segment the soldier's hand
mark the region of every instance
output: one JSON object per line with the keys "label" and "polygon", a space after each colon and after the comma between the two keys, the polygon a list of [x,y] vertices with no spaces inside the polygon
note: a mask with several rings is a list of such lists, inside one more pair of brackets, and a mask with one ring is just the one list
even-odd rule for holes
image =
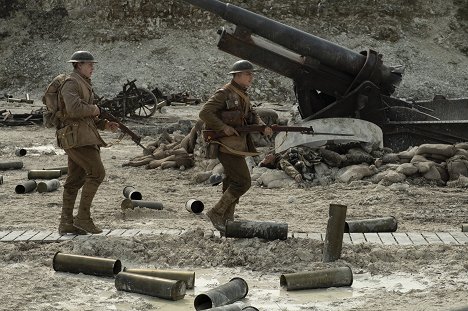
{"label": "soldier's hand", "polygon": [[223,129],[223,132],[228,136],[232,136],[234,135],[239,136],[239,134],[233,127],[229,126],[225,126]]}
{"label": "soldier's hand", "polygon": [[107,130],[111,130],[113,132],[117,131],[119,128],[119,124],[115,122],[108,121],[105,125],[105,129]]}
{"label": "soldier's hand", "polygon": [[100,114],[100,110],[98,106],[96,105],[94,105],[93,117],[94,116],[99,116]]}
{"label": "soldier's hand", "polygon": [[271,137],[273,133],[273,131],[271,127],[267,126],[268,127],[265,127],[263,134],[267,136],[267,137]]}

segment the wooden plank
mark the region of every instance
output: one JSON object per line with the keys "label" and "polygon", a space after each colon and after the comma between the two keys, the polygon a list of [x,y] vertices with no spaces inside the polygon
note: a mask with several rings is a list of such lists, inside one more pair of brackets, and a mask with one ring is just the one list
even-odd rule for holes
{"label": "wooden plank", "polygon": [[397,232],[393,232],[392,234],[395,239],[399,245],[413,245],[413,243],[406,233]]}
{"label": "wooden plank", "polygon": [[62,235],[57,232],[53,232],[41,241],[46,242],[55,242],[59,240]]}
{"label": "wooden plank", "polygon": [[462,232],[450,232],[451,235],[461,244],[468,244],[468,235],[466,233]]}
{"label": "wooden plank", "polygon": [[363,233],[350,233],[350,236],[353,244],[366,243],[366,240]]}
{"label": "wooden plank", "polygon": [[387,232],[379,232],[378,234],[384,245],[397,245],[397,242],[392,234],[393,233]]}
{"label": "wooden plank", "polygon": [[28,240],[31,242],[42,242],[44,239],[45,238],[52,234],[52,231],[41,231],[33,237]]}
{"label": "wooden plank", "polygon": [[293,232],[293,238],[306,239],[308,238],[308,234],[305,232]]}
{"label": "wooden plank", "polygon": [[120,236],[126,231],[128,230],[126,229],[113,229],[115,230],[111,230],[106,236]]}
{"label": "wooden plank", "polygon": [[422,234],[414,232],[407,232],[407,234],[410,239],[413,243],[415,245],[427,245],[428,243],[424,237],[423,238]]}
{"label": "wooden plank", "polygon": [[11,232],[12,231],[0,231],[0,240],[2,238]]}
{"label": "wooden plank", "polygon": [[322,234],[317,232],[309,232],[307,235],[309,239],[315,239],[313,240],[323,241],[322,236]]}
{"label": "wooden plank", "polygon": [[132,237],[136,235],[140,230],[141,229],[130,229],[126,231],[120,236],[125,237]]}
{"label": "wooden plank", "polygon": [[26,232],[26,230],[14,230],[16,231],[12,231],[3,237],[0,241],[5,242],[10,242],[14,240],[16,238],[22,234]]}
{"label": "wooden plank", "polygon": [[441,239],[444,244],[459,244],[457,240],[447,232],[436,232],[437,236]]}
{"label": "wooden plank", "polygon": [[[343,236],[343,243],[352,244],[352,241],[349,233],[344,233]],[[323,238],[325,241],[325,235],[324,233]]]}
{"label": "wooden plank", "polygon": [[382,242],[378,234],[376,233],[364,233],[364,236],[369,243],[378,244],[382,244]]}
{"label": "wooden plank", "polygon": [[426,239],[429,244],[443,244],[442,240],[440,240],[440,239],[435,232],[422,232],[423,237]]}
{"label": "wooden plank", "polygon": [[173,235],[178,235],[182,234],[183,230],[177,229],[169,229],[165,230],[164,234]]}
{"label": "wooden plank", "polygon": [[14,241],[27,241],[34,236],[40,232],[36,230],[28,230],[21,235],[17,237]]}
{"label": "wooden plank", "polygon": [[59,241],[71,240],[77,237],[79,235],[73,234],[65,234],[61,236],[58,240]]}
{"label": "wooden plank", "polygon": [[136,234],[137,236],[140,235],[151,235],[153,234],[153,230],[151,229],[140,229],[138,233]]}
{"label": "wooden plank", "polygon": [[103,236],[107,236],[111,231],[111,229],[103,229],[102,228],[103,232],[98,234],[94,234],[92,235]]}

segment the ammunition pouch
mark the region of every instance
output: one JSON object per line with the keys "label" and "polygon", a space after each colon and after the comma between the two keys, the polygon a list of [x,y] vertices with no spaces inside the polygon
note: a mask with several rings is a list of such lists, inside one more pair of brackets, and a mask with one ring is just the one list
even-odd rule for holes
{"label": "ammunition pouch", "polygon": [[73,123],[68,125],[67,125],[62,128],[57,130],[56,133],[57,142],[58,146],[62,148],[63,149],[69,149],[77,146],[78,140],[78,123]]}
{"label": "ammunition pouch", "polygon": [[218,158],[219,148],[219,144],[215,142],[211,142],[206,145],[206,158],[209,159],[216,159]]}
{"label": "ammunition pouch", "polygon": [[245,124],[244,121],[244,116],[242,112],[238,110],[228,110],[226,111],[222,111],[221,114],[221,120],[226,124],[233,127],[237,126],[241,126]]}

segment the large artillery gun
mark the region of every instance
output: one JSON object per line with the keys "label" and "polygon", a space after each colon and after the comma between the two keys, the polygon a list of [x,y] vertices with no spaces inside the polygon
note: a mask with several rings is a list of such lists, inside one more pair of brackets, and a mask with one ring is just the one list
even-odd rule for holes
{"label": "large artillery gun", "polygon": [[326,40],[234,5],[215,0],[183,0],[191,4],[213,13],[235,25],[219,29],[218,49],[261,66],[293,80],[296,98],[301,116],[305,121],[315,119],[345,117],[362,119],[376,124],[383,130],[385,146],[398,150],[422,143],[454,143],[468,140],[468,100],[450,100],[437,95],[433,100],[417,102],[391,97],[402,78],[403,70],[402,66],[388,66],[384,64],[382,55],[371,49],[358,53]]}

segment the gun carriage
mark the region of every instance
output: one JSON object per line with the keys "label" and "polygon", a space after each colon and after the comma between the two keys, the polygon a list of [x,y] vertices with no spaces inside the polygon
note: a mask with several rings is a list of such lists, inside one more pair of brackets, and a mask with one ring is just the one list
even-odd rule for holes
{"label": "gun carriage", "polygon": [[403,70],[401,66],[388,66],[384,64],[382,55],[371,49],[358,53],[321,38],[236,6],[215,0],[183,0],[217,15],[236,26],[224,27],[218,30],[219,38],[217,45],[219,49],[233,55],[250,61],[293,80],[295,94],[300,114],[305,121],[315,119],[338,117],[345,117],[362,119],[376,124],[383,130],[385,146],[400,150],[422,142],[441,143],[454,143],[468,140],[466,128],[468,124],[468,100],[450,100],[436,95],[433,101],[414,102],[391,97],[402,78]]}

